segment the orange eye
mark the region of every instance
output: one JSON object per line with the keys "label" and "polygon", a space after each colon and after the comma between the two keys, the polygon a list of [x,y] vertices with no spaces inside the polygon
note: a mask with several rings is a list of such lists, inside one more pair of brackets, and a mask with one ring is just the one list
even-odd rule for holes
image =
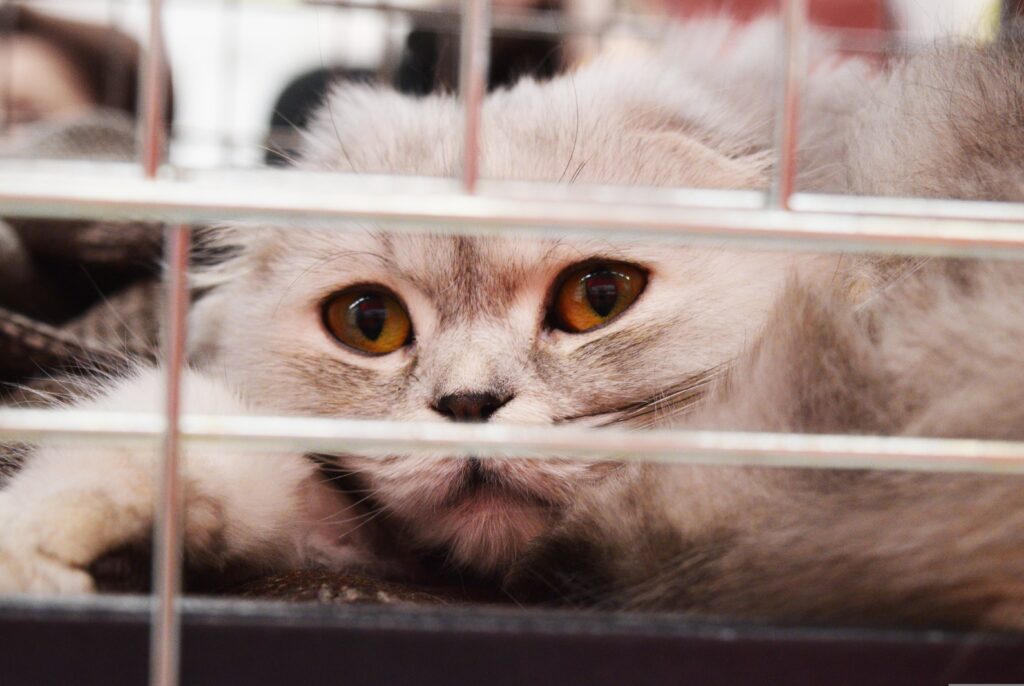
{"label": "orange eye", "polygon": [[361,286],[342,291],[330,297],[324,304],[323,315],[325,326],[342,343],[358,351],[373,355],[384,355],[397,350],[410,342],[412,331],[410,319],[404,307],[393,294],[380,288]]}
{"label": "orange eye", "polygon": [[553,303],[551,315],[553,324],[558,328],[573,333],[582,333],[598,327],[612,320],[634,303],[646,285],[646,276],[642,270],[624,263],[601,263],[589,265],[571,272],[559,285]]}

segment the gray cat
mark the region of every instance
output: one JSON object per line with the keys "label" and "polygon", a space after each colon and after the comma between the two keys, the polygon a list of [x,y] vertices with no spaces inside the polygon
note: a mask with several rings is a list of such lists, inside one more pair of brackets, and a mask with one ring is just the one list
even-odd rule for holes
{"label": "gray cat", "polygon": [[[1013,267],[746,251],[721,246],[621,244],[603,241],[398,234],[359,223],[336,233],[270,226],[224,229],[213,240],[234,257],[195,276],[208,293],[192,312],[186,411],[209,413],[249,412],[546,424],[686,425],[775,430],[1014,436],[1014,333],[1024,320],[1015,309]],[[353,454],[326,458],[369,490],[378,518],[410,552],[440,552],[456,567],[500,579],[524,598],[553,587],[557,599],[778,618],[1013,623],[1016,526],[987,527],[996,511],[1015,517],[1015,479],[714,469],[636,469],[605,462],[464,459],[422,454],[369,458]],[[743,28],[711,20],[680,28],[662,51],[644,58],[608,58],[548,83],[525,82],[486,99],[482,167],[485,177],[602,184],[760,188],[770,179],[775,25],[767,20]],[[1021,196],[1024,127],[1006,125],[1021,113],[1020,44],[1009,38],[997,48],[936,50],[880,73],[857,60],[829,61],[827,41],[815,36],[811,53],[818,67],[807,82],[799,182],[803,189],[1013,199]],[[311,460],[298,452],[256,456],[198,449],[186,451],[186,549],[198,561],[248,560],[269,568],[375,565],[373,543],[355,502],[328,483]],[[135,449],[80,449],[42,445],[0,495],[0,590],[90,591],[89,563],[108,550],[149,535],[155,455]],[[449,96],[412,100],[368,87],[337,91],[308,133],[302,164],[308,169],[450,175],[460,157],[460,105]],[[143,369],[78,406],[96,409],[159,409],[160,370]],[[937,515],[962,506],[960,519]]]}

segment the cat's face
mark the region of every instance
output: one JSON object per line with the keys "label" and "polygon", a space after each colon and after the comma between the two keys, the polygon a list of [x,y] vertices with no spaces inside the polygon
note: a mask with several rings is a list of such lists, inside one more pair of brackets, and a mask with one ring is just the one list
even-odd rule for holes
{"label": "cat's face", "polygon": [[[438,235],[252,230],[262,258],[199,304],[197,348],[261,409],[328,416],[429,420],[462,419],[525,424],[583,423],[590,425],[626,420],[642,424],[665,419],[654,412],[637,412],[641,406],[700,384],[735,353],[757,325],[785,277],[793,256],[660,245],[620,245],[606,242],[468,238]],[[343,465],[361,472],[377,500],[420,546],[445,548],[454,560],[487,572],[508,562],[568,502],[579,485],[602,476],[608,467],[571,462],[436,460],[398,455],[384,459],[344,458]],[[570,332],[556,310],[565,293],[576,293],[580,275],[596,274],[591,295],[608,286],[607,271],[627,272],[645,283],[633,302],[593,330]],[[359,322],[387,343],[386,352],[366,353]],[[329,313],[338,301],[349,319],[343,322]],[[360,296],[371,304],[362,321],[358,319]],[[407,315],[410,331],[395,334],[386,327],[403,326]],[[465,395],[491,398],[483,403],[465,402]],[[393,310],[379,306],[383,297]]]}
{"label": "cat's face", "polygon": [[[470,238],[439,234],[399,234],[361,224],[336,232],[269,228],[235,232],[244,254],[229,267],[232,275],[198,304],[193,349],[212,366],[225,368],[230,380],[261,409],[329,416],[427,420],[475,419],[514,424],[609,423],[628,419],[641,425],[664,420],[672,402],[651,411],[651,403],[679,391],[681,399],[734,355],[757,326],[794,264],[814,258],[661,244],[643,245],[576,239]],[[728,158],[671,126],[664,112],[588,84],[585,73],[572,84],[564,78],[545,86],[528,83],[489,99],[485,108],[482,168],[484,176],[597,182],[750,187],[762,177],[761,161]],[[340,458],[344,466],[359,472],[376,500],[419,547],[443,549],[454,563],[483,572],[499,571],[548,525],[579,487],[608,473],[608,465],[518,460],[495,461],[395,455],[385,459]],[[358,89],[333,104],[338,124],[314,126],[306,166],[381,172],[449,174],[459,149],[458,103],[445,97],[414,100]],[[583,324],[558,310],[563,293],[575,294]]]}

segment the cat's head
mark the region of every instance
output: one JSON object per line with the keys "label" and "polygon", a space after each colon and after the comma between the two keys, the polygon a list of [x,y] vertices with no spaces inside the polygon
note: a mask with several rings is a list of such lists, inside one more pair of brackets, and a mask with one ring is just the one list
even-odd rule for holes
{"label": "cat's head", "polygon": [[[677,244],[622,244],[600,240],[461,237],[436,233],[390,233],[387,227],[358,222],[330,231],[274,227],[234,230],[226,234],[241,253],[222,268],[218,285],[196,306],[193,349],[205,364],[225,370],[229,379],[260,409],[337,417],[483,421],[526,424],[656,422],[676,409],[733,356],[760,321],[794,262],[813,259],[778,253],[747,253]],[[708,146],[651,105],[590,86],[582,76],[546,84],[526,82],[486,101],[483,176],[603,183],[748,187],[763,179],[762,159],[736,157]],[[420,547],[444,549],[454,563],[483,572],[499,571],[553,520],[579,487],[608,473],[608,465],[514,460],[498,461],[395,455],[385,459],[341,458],[345,467],[358,471],[379,505]],[[307,166],[379,172],[450,174],[461,149],[458,104],[450,98],[409,99],[360,87],[338,95],[331,103],[337,126],[315,126],[306,154]]]}

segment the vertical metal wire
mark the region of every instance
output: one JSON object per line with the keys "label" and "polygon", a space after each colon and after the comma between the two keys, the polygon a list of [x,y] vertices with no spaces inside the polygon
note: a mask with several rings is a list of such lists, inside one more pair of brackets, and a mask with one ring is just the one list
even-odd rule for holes
{"label": "vertical metal wire", "polygon": [[181,587],[181,562],[183,519],[182,505],[183,499],[180,475],[180,449],[181,371],[185,362],[185,324],[188,305],[187,266],[191,233],[186,225],[175,225],[168,230],[166,239],[168,291],[165,331],[166,363],[166,429],[163,460],[159,474],[160,492],[154,527],[154,586],[155,602],[151,631],[150,686],[177,686],[180,652],[180,620],[178,603]]}
{"label": "vertical metal wire", "polygon": [[490,0],[463,0],[462,9],[459,86],[464,108],[464,152],[462,170],[462,181],[464,189],[470,193],[474,192],[479,174],[480,132],[482,101],[486,91],[490,45]]}
{"label": "vertical metal wire", "polygon": [[793,194],[797,165],[797,153],[799,141],[799,115],[801,86],[806,73],[806,52],[807,0],[784,0],[782,72],[783,78],[780,90],[777,124],[776,147],[778,164],[770,198],[772,207],[789,209],[789,197]]}
{"label": "vertical metal wire", "polygon": [[15,34],[17,28],[17,9],[7,0],[0,0],[0,55],[0,133],[5,133],[12,124],[11,120],[13,101],[13,46]]}
{"label": "vertical metal wire", "polygon": [[[188,304],[186,274],[190,235],[187,227],[179,225],[169,228],[166,234],[168,260],[168,299],[165,344],[167,355],[165,400],[166,428],[163,458],[159,472],[159,498],[154,515],[154,602],[150,640],[150,685],[155,686],[177,686],[179,673],[180,627],[178,600],[181,585],[182,505],[179,459],[179,422],[181,391],[181,372],[184,361],[185,327],[185,312]],[[147,178],[155,177],[162,160],[167,131],[165,125],[167,83],[162,18],[163,0],[150,0],[149,41],[141,90],[143,101],[142,141],[143,145],[142,165]]]}
{"label": "vertical metal wire", "polygon": [[144,172],[147,178],[155,177],[157,170],[163,159],[164,144],[166,136],[164,121],[166,110],[166,66],[164,60],[164,54],[162,18],[163,0],[149,0],[150,13],[149,22],[148,48],[145,53],[145,62],[142,72],[142,82],[140,90],[143,117],[141,125],[142,153],[142,163]]}

